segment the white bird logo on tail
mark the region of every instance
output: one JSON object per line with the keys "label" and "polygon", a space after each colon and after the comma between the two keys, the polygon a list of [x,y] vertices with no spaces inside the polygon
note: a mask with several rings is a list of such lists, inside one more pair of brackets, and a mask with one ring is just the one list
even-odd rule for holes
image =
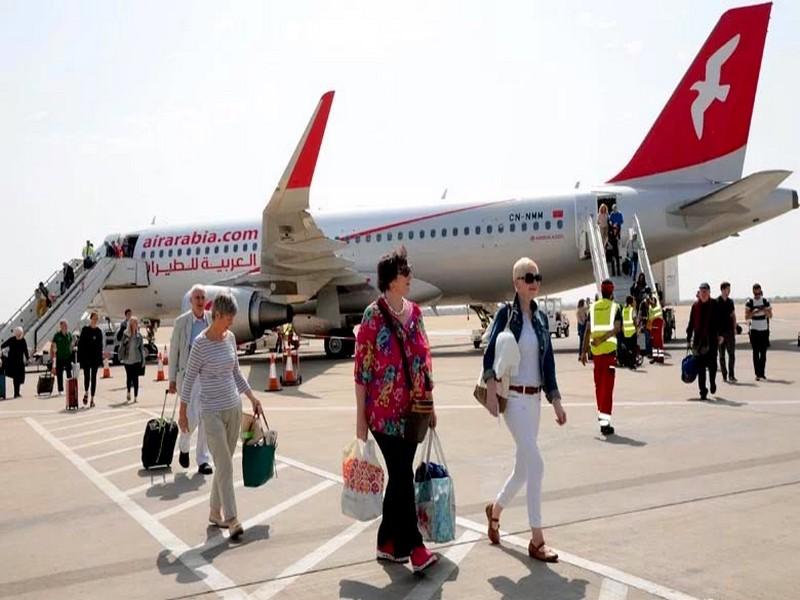
{"label": "white bird logo on tail", "polygon": [[728,60],[735,50],[740,40],[740,35],[736,34],[707,59],[705,70],[705,80],[698,80],[690,88],[698,93],[691,106],[691,114],[694,127],[698,140],[703,138],[704,114],[714,100],[725,101],[730,91],[730,84],[720,85],[721,66]]}

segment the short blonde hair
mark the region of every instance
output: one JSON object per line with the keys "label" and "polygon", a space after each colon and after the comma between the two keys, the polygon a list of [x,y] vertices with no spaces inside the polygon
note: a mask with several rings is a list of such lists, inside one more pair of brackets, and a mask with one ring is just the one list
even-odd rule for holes
{"label": "short blonde hair", "polygon": [[533,268],[537,272],[539,271],[538,266],[535,261],[527,257],[523,257],[518,260],[515,263],[512,270],[512,275],[514,279],[522,276]]}

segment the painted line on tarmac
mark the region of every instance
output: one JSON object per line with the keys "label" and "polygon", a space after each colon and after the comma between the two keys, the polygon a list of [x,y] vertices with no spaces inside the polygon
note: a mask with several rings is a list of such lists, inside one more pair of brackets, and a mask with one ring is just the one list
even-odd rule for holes
{"label": "painted line on tarmac", "polygon": [[71,449],[74,450],[84,449],[85,448],[104,444],[131,437],[140,437],[143,435],[142,431],[139,431],[130,433],[112,437],[105,439],[87,443],[72,447]]}
{"label": "painted line on tarmac", "polygon": [[214,567],[200,553],[191,553],[188,545],[155,519],[146,511],[122,492],[114,485],[102,476],[81,457],[51,434],[32,418],[26,418],[25,422],[90,480],[100,490],[144,529],[163,547],[212,590],[224,598],[246,599],[249,597],[243,591],[236,589],[236,584]]}
{"label": "painted line on tarmac", "polygon": [[[120,473],[129,470],[140,469],[144,469],[141,460],[125,465],[106,471],[100,473],[100,475],[106,477]],[[191,446],[189,451],[190,453],[196,449],[196,446]],[[134,447],[138,448],[139,446]]]}
{"label": "painted line on tarmac", "polygon": [[[567,563],[602,576],[633,588],[637,589],[666,600],[700,600],[700,599],[672,589],[603,564],[599,563],[553,548],[559,554],[559,561]],[[486,530],[486,525],[461,517],[456,517],[456,523],[462,527],[481,533]],[[515,535],[510,535],[501,529],[502,539],[518,547],[527,549],[529,541]]]}
{"label": "painted line on tarmac", "polygon": [[419,583],[405,596],[403,600],[429,600],[440,592],[452,573],[457,569],[460,563],[475,546],[483,536],[471,530],[467,530],[454,542],[454,546],[443,555],[449,561],[447,565],[439,562],[439,567],[426,574],[425,578]]}
{"label": "painted line on tarmac", "polygon": [[64,441],[85,436],[98,434],[117,429],[121,429],[136,425],[141,427],[142,423],[141,420],[138,420],[110,426],[72,434],[57,438]]}
{"label": "painted line on tarmac", "polygon": [[87,408],[82,408],[77,411],[65,411],[65,409],[55,409],[51,411],[27,411],[30,412],[49,412],[55,414],[61,413],[61,418],[41,422],[42,427],[57,423],[64,423],[68,419],[74,421],[78,421],[83,422],[84,419],[88,419],[92,417],[107,414],[120,414],[118,409],[98,408],[96,407],[91,409]]}
{"label": "painted line on tarmac", "polygon": [[[302,492],[297,494],[273,507],[243,522],[242,525],[245,530],[245,538],[247,534],[246,530],[260,524],[270,518],[283,512],[307,499],[312,497],[336,485],[330,481],[323,481]],[[227,542],[227,538],[221,532],[217,532],[204,543],[191,548],[191,553],[201,555]]]}
{"label": "painted line on tarmac", "polygon": [[[196,496],[177,505],[161,511],[153,515],[155,518],[160,521],[198,505],[208,502],[210,497],[210,492],[206,492]],[[234,482],[234,489],[238,489],[244,487],[244,480],[238,480]],[[282,470],[289,467],[286,464],[278,464],[275,470]]]}
{"label": "painted line on tarmac", "polygon": [[627,598],[629,588],[626,585],[612,579],[604,578],[602,582],[598,600],[626,600]]}
{"label": "painted line on tarmac", "polygon": [[107,452],[91,456],[84,458],[87,462],[112,456],[128,452],[132,450],[141,450],[141,443],[134,446],[130,446]]}
{"label": "painted line on tarmac", "polygon": [[[665,600],[700,600],[694,597],[603,564],[558,550],[559,559],[565,562],[632,587],[659,597]],[[291,465],[324,478],[332,482],[342,483],[342,477],[333,473],[290,459],[282,457],[276,457],[277,460],[281,460]],[[462,527],[480,533],[485,533],[486,525],[461,517],[456,517],[456,523]],[[501,531],[504,539],[517,546],[527,549],[528,541]]]}
{"label": "painted line on tarmac", "polygon": [[42,414],[55,414],[61,411],[54,409],[50,410],[46,409],[30,409],[26,410],[20,409],[0,409],[0,415],[19,415]]}
{"label": "painted line on tarmac", "polygon": [[[86,425],[117,420],[121,418],[129,418],[133,416],[133,414],[128,413],[124,414],[118,414],[111,416],[105,418],[87,421],[82,421],[79,423],[75,423],[68,425],[47,429],[52,433],[54,433],[62,431],[86,426]],[[59,423],[63,421],[55,421],[52,423]]]}
{"label": "painted line on tarmac", "polygon": [[[357,521],[349,526],[337,535],[285,569],[275,578],[251,593],[251,597],[260,600],[268,600],[274,597],[294,582],[302,575],[313,569],[317,565],[360,534],[378,519],[364,522]],[[327,482],[332,486],[334,482]]]}

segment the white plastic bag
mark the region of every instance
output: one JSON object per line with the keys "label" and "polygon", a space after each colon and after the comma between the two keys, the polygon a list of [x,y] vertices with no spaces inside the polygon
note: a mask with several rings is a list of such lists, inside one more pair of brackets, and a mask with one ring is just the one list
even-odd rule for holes
{"label": "white plastic bag", "polygon": [[382,512],[384,481],[384,475],[383,470],[378,460],[375,448],[375,443],[372,439],[365,442],[355,439],[343,449],[342,474],[344,479],[341,500],[342,513],[346,515],[361,521],[368,521],[380,516]]}

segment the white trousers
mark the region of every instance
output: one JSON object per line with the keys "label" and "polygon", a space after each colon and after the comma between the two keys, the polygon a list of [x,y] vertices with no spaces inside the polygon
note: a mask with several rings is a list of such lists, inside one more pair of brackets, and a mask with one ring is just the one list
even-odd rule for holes
{"label": "white trousers", "polygon": [[192,434],[197,430],[196,460],[198,466],[205,463],[211,463],[211,457],[208,446],[206,437],[205,428],[200,418],[200,384],[197,380],[193,386],[191,402],[188,405],[187,416],[190,430],[186,433],[180,432],[178,442],[180,452],[188,453],[191,448],[191,442]]}
{"label": "white trousers", "polygon": [[526,484],[529,523],[532,528],[542,527],[541,510],[541,498],[544,464],[537,442],[540,418],[541,404],[539,395],[525,395],[510,391],[506,409],[503,415],[507,426],[514,440],[516,447],[514,468],[497,497],[495,501],[500,507],[505,507],[519,491],[523,484]]}

